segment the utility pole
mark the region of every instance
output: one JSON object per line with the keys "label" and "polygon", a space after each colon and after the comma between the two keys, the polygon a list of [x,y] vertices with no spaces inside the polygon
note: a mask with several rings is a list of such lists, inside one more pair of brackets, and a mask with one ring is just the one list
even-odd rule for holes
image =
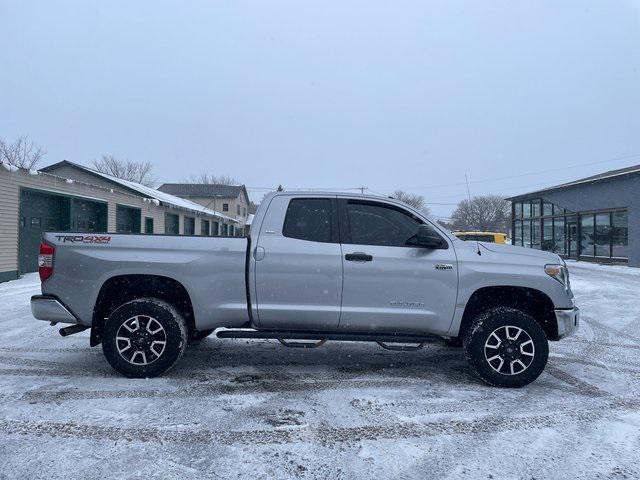
{"label": "utility pole", "polygon": [[368,188],[364,186],[359,187],[360,191],[361,189],[361,194],[364,195],[364,191]]}

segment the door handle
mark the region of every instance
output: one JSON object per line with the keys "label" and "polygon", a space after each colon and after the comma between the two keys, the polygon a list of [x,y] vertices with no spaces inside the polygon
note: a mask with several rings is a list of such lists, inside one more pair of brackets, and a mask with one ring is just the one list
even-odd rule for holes
{"label": "door handle", "polygon": [[353,252],[355,253],[350,253],[345,255],[345,259],[348,261],[365,262],[369,262],[373,260],[373,256],[365,253],[363,252]]}

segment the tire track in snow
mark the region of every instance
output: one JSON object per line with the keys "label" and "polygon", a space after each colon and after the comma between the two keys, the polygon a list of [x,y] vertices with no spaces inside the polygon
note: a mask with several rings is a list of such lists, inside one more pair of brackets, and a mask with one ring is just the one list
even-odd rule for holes
{"label": "tire track in snow", "polygon": [[419,381],[384,379],[353,379],[348,381],[338,382],[332,380],[324,381],[262,381],[235,385],[221,381],[215,384],[199,384],[173,390],[66,390],[35,390],[25,392],[20,399],[25,401],[40,403],[59,403],[65,401],[116,398],[156,398],[165,399],[195,397],[212,397],[224,395],[285,393],[296,392],[314,392],[338,389],[343,390],[367,388],[423,388],[422,397],[440,396],[428,390],[434,384],[425,384]]}
{"label": "tire track in snow", "polygon": [[352,442],[428,437],[443,435],[469,435],[524,430],[537,430],[545,428],[563,428],[567,426],[590,425],[595,421],[640,408],[640,399],[621,399],[586,408],[565,410],[557,413],[520,417],[488,416],[476,420],[460,421],[454,420],[423,423],[400,422],[388,425],[369,425],[350,427],[335,427],[321,426],[267,430],[232,431],[208,430],[174,430],[166,428],[133,428],[80,424],[73,422],[40,422],[25,420],[0,419],[0,432],[7,435],[44,435],[57,438],[121,441],[129,443],[197,443],[234,445],[245,444],[319,443],[325,445]]}
{"label": "tire track in snow", "polygon": [[[610,347],[628,349],[635,349],[640,350],[640,344],[619,343],[603,342],[599,344],[605,347]],[[572,343],[573,342],[592,343],[592,341],[586,339],[580,338],[574,337],[576,338],[571,338]]]}
{"label": "tire track in snow", "polygon": [[585,381],[581,380],[558,368],[552,365],[547,365],[545,371],[554,377],[574,387],[578,393],[590,397],[600,397],[607,396],[610,394]]}

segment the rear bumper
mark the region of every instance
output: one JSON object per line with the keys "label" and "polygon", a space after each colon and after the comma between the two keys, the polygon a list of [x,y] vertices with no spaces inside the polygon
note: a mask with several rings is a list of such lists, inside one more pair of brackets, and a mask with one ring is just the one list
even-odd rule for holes
{"label": "rear bumper", "polygon": [[571,335],[578,329],[580,312],[577,306],[572,309],[556,309],[555,314],[557,323],[558,339]]}
{"label": "rear bumper", "polygon": [[79,324],[80,322],[56,297],[49,295],[36,295],[31,297],[31,310],[34,317],[39,320],[63,323]]}

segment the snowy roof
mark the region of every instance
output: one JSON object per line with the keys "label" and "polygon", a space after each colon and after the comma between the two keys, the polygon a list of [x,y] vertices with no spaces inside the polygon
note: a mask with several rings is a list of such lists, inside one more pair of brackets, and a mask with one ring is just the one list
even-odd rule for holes
{"label": "snowy roof", "polygon": [[208,184],[180,183],[165,183],[158,187],[159,190],[166,193],[183,197],[213,197],[236,198],[244,191],[246,195],[245,185]]}
{"label": "snowy roof", "polygon": [[238,223],[233,218],[183,198],[178,197],[138,183],[121,179],[116,177],[90,168],[79,164],[65,160],[43,168],[42,171],[54,171],[56,167],[64,164],[73,166],[92,174],[103,178],[135,191],[144,197],[156,200],[164,204],[184,209],[219,217],[219,218]]}

